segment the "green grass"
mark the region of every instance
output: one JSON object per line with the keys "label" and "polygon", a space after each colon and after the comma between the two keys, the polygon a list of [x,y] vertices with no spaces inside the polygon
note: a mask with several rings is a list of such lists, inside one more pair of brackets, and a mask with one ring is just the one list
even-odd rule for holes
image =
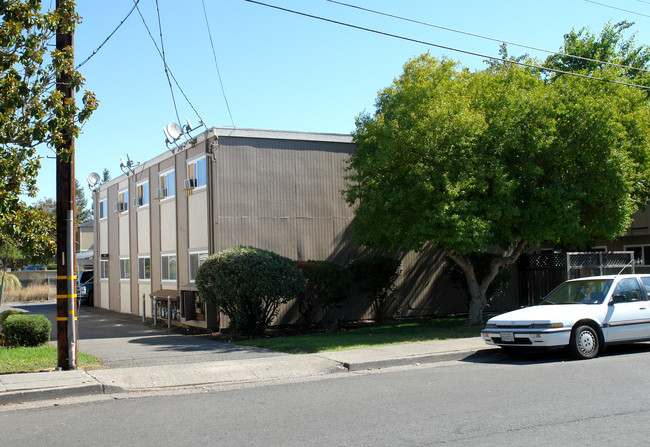
{"label": "green grass", "polygon": [[241,345],[258,347],[278,351],[292,353],[310,353],[345,350],[383,345],[473,337],[479,336],[481,327],[466,327],[467,318],[442,318],[430,320],[421,320],[375,326],[368,326],[351,329],[343,329],[336,331],[305,334],[238,341],[236,343]]}
{"label": "green grass", "polygon": [[[0,374],[53,370],[57,365],[57,347],[50,345],[44,345],[36,347],[0,347]],[[96,367],[100,365],[100,360],[93,356],[82,353],[78,353],[78,367],[83,368],[92,367]]]}

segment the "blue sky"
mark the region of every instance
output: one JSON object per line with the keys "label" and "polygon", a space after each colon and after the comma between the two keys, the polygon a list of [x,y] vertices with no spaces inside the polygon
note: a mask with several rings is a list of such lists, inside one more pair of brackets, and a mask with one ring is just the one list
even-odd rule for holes
{"label": "blue sky", "polygon": [[[174,92],[181,125],[187,116],[195,126],[199,120],[194,107],[207,126],[224,126],[301,131],[351,133],[356,115],[372,111],[377,92],[399,75],[406,60],[428,51],[436,57],[447,56],[474,70],[484,68],[482,58],[383,36],[299,16],[239,0],[204,0],[231,120],[216,71],[201,0],[158,0],[166,61],[192,105],[186,101],[174,83]],[[101,104],[76,142],[76,178],[85,186],[87,173],[108,168],[113,179],[121,174],[119,157],[128,153],[133,160],[144,162],[166,151],[162,127],[177,119],[163,64],[136,10],[108,42],[80,71],[86,79],[86,88],[95,92]],[[508,41],[558,51],[564,33],[585,26],[598,34],[605,22],[634,21],[639,43],[650,44],[650,0],[600,0],[596,3],[584,0],[454,0],[342,0],[346,3]],[[375,15],[322,0],[261,0],[277,6],[450,47],[497,57],[500,43]],[[84,61],[117,26],[133,6],[133,0],[78,0],[77,10],[84,18],[75,35],[76,62]],[[55,196],[55,160],[45,158],[38,177],[38,199]],[[159,47],[160,37],[155,0],[140,0],[139,7]],[[511,55],[527,53],[542,58],[547,54],[510,46]],[[44,147],[38,152],[43,156],[54,155]],[[622,11],[604,6],[609,5],[637,13]]]}

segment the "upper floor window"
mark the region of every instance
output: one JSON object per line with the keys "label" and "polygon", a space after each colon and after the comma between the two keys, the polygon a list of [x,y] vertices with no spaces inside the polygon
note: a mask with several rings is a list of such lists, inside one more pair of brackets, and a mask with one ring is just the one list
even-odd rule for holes
{"label": "upper floor window", "polygon": [[206,158],[207,157],[203,156],[199,158],[192,160],[188,162],[187,179],[192,184],[187,184],[185,188],[196,188],[201,187],[206,185],[207,178],[206,169]]}
{"label": "upper floor window", "polygon": [[124,212],[128,211],[129,207],[129,203],[128,202],[129,198],[128,189],[119,192],[118,195],[118,199],[116,203],[114,205],[114,211],[117,212]]}
{"label": "upper floor window", "polygon": [[122,258],[119,260],[120,270],[120,279],[124,280],[125,279],[130,279],[130,259],[128,258]]}
{"label": "upper floor window", "polygon": [[138,184],[136,188],[137,196],[134,200],[134,204],[137,204],[137,206],[145,206],[149,204],[149,185],[147,180],[145,182]]}
{"label": "upper floor window", "polygon": [[161,198],[171,197],[175,195],[175,174],[174,170],[170,170],[160,174],[160,189],[158,190],[157,197],[163,199]]}
{"label": "upper floor window", "polygon": [[104,280],[108,279],[109,269],[109,264],[107,259],[101,259],[100,262],[100,280]]}
{"label": "upper floor window", "polygon": [[138,280],[147,280],[151,278],[151,273],[150,256],[142,256],[138,258]]}
{"label": "upper floor window", "polygon": [[175,254],[161,255],[161,281],[175,281],[177,278],[177,260]]}
{"label": "upper floor window", "polygon": [[98,213],[100,221],[101,220],[107,218],[107,199],[101,199],[99,202],[99,208]]}
{"label": "upper floor window", "polygon": [[189,255],[189,279],[192,283],[195,280],[196,274],[200,265],[208,256],[207,249],[202,251],[190,252]]}

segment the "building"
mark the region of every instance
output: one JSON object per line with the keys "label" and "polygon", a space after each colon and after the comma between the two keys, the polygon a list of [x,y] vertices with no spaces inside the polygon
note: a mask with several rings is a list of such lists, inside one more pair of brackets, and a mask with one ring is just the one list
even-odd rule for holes
{"label": "building", "polygon": [[[358,252],[349,232],[353,211],[344,201],[341,193],[345,185],[345,160],[354,149],[351,137],[346,135],[222,128],[211,128],[173,152],[169,151],[100,186],[93,194],[95,214],[95,305],[124,313],[153,315],[150,294],[180,296],[180,302],[174,304],[173,318],[184,324],[213,328],[220,325],[215,310],[196,301],[194,278],[199,265],[209,254],[238,245],[247,245],[270,250],[295,260],[331,260],[343,263]],[[369,302],[347,310],[349,318],[358,319],[371,312]],[[277,321],[292,322],[293,314],[289,306],[281,312]],[[413,271],[414,279],[428,281],[429,277]]]}

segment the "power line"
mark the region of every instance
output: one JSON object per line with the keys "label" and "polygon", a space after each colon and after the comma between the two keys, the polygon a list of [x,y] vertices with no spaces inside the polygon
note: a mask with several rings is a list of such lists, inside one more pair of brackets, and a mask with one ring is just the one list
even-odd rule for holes
{"label": "power line", "polygon": [[328,2],[367,12],[422,25],[470,36],[515,46],[556,55],[562,56],[614,66],[622,68],[631,69],[642,71],[650,71],[645,69],[598,60],[581,56],[573,55],[554,51],[518,43],[490,37],[430,23],[391,14],[334,0],[326,0]]}
{"label": "power line", "polygon": [[160,36],[160,40],[162,52],[162,56],[165,72],[168,82],[170,90],[175,111],[178,123],[180,123],[180,118],[178,114],[178,111],[172,84],[171,81],[165,56],[164,43],[162,29],[159,7],[159,2],[156,0],[156,6],[157,14]]}
{"label": "power line", "polygon": [[204,121],[200,115],[187,96],[177,80],[174,75],[170,67],[166,63],[155,39],[152,34],[150,29],[142,13],[138,7],[137,9],[138,13],[147,32],[153,44],[162,60],[164,64],[175,84],[187,102],[198,117],[200,121]]}
{"label": "power line", "polygon": [[99,51],[117,31],[126,21],[137,7],[140,0],[136,0],[134,5],[123,20],[119,24],[97,48],[82,62],[76,66],[75,70],[77,70],[86,63],[99,52]]}
{"label": "power line", "polygon": [[591,0],[585,0],[585,1],[605,7],[637,15],[650,18],[650,15],[643,14],[638,12],[628,10],[617,7],[602,3]]}
{"label": "power line", "polygon": [[262,6],[306,17],[355,29],[411,42],[425,45],[473,56],[480,57],[499,62],[512,64],[535,69],[576,77],[632,87],[646,90],[650,90],[650,87],[613,80],[555,69],[536,65],[510,59],[503,59],[496,57],[461,49],[445,46],[422,40],[407,37],[377,30],[330,19],[280,7],[252,0],[244,0],[244,1]]}
{"label": "power line", "polygon": [[207,28],[214,61],[217,73],[223,96],[233,128],[236,128],[234,122],[227,98],[226,96],[224,87],[217,60],[216,53],[209,24],[207,13],[204,0],[202,0],[203,10]]}

